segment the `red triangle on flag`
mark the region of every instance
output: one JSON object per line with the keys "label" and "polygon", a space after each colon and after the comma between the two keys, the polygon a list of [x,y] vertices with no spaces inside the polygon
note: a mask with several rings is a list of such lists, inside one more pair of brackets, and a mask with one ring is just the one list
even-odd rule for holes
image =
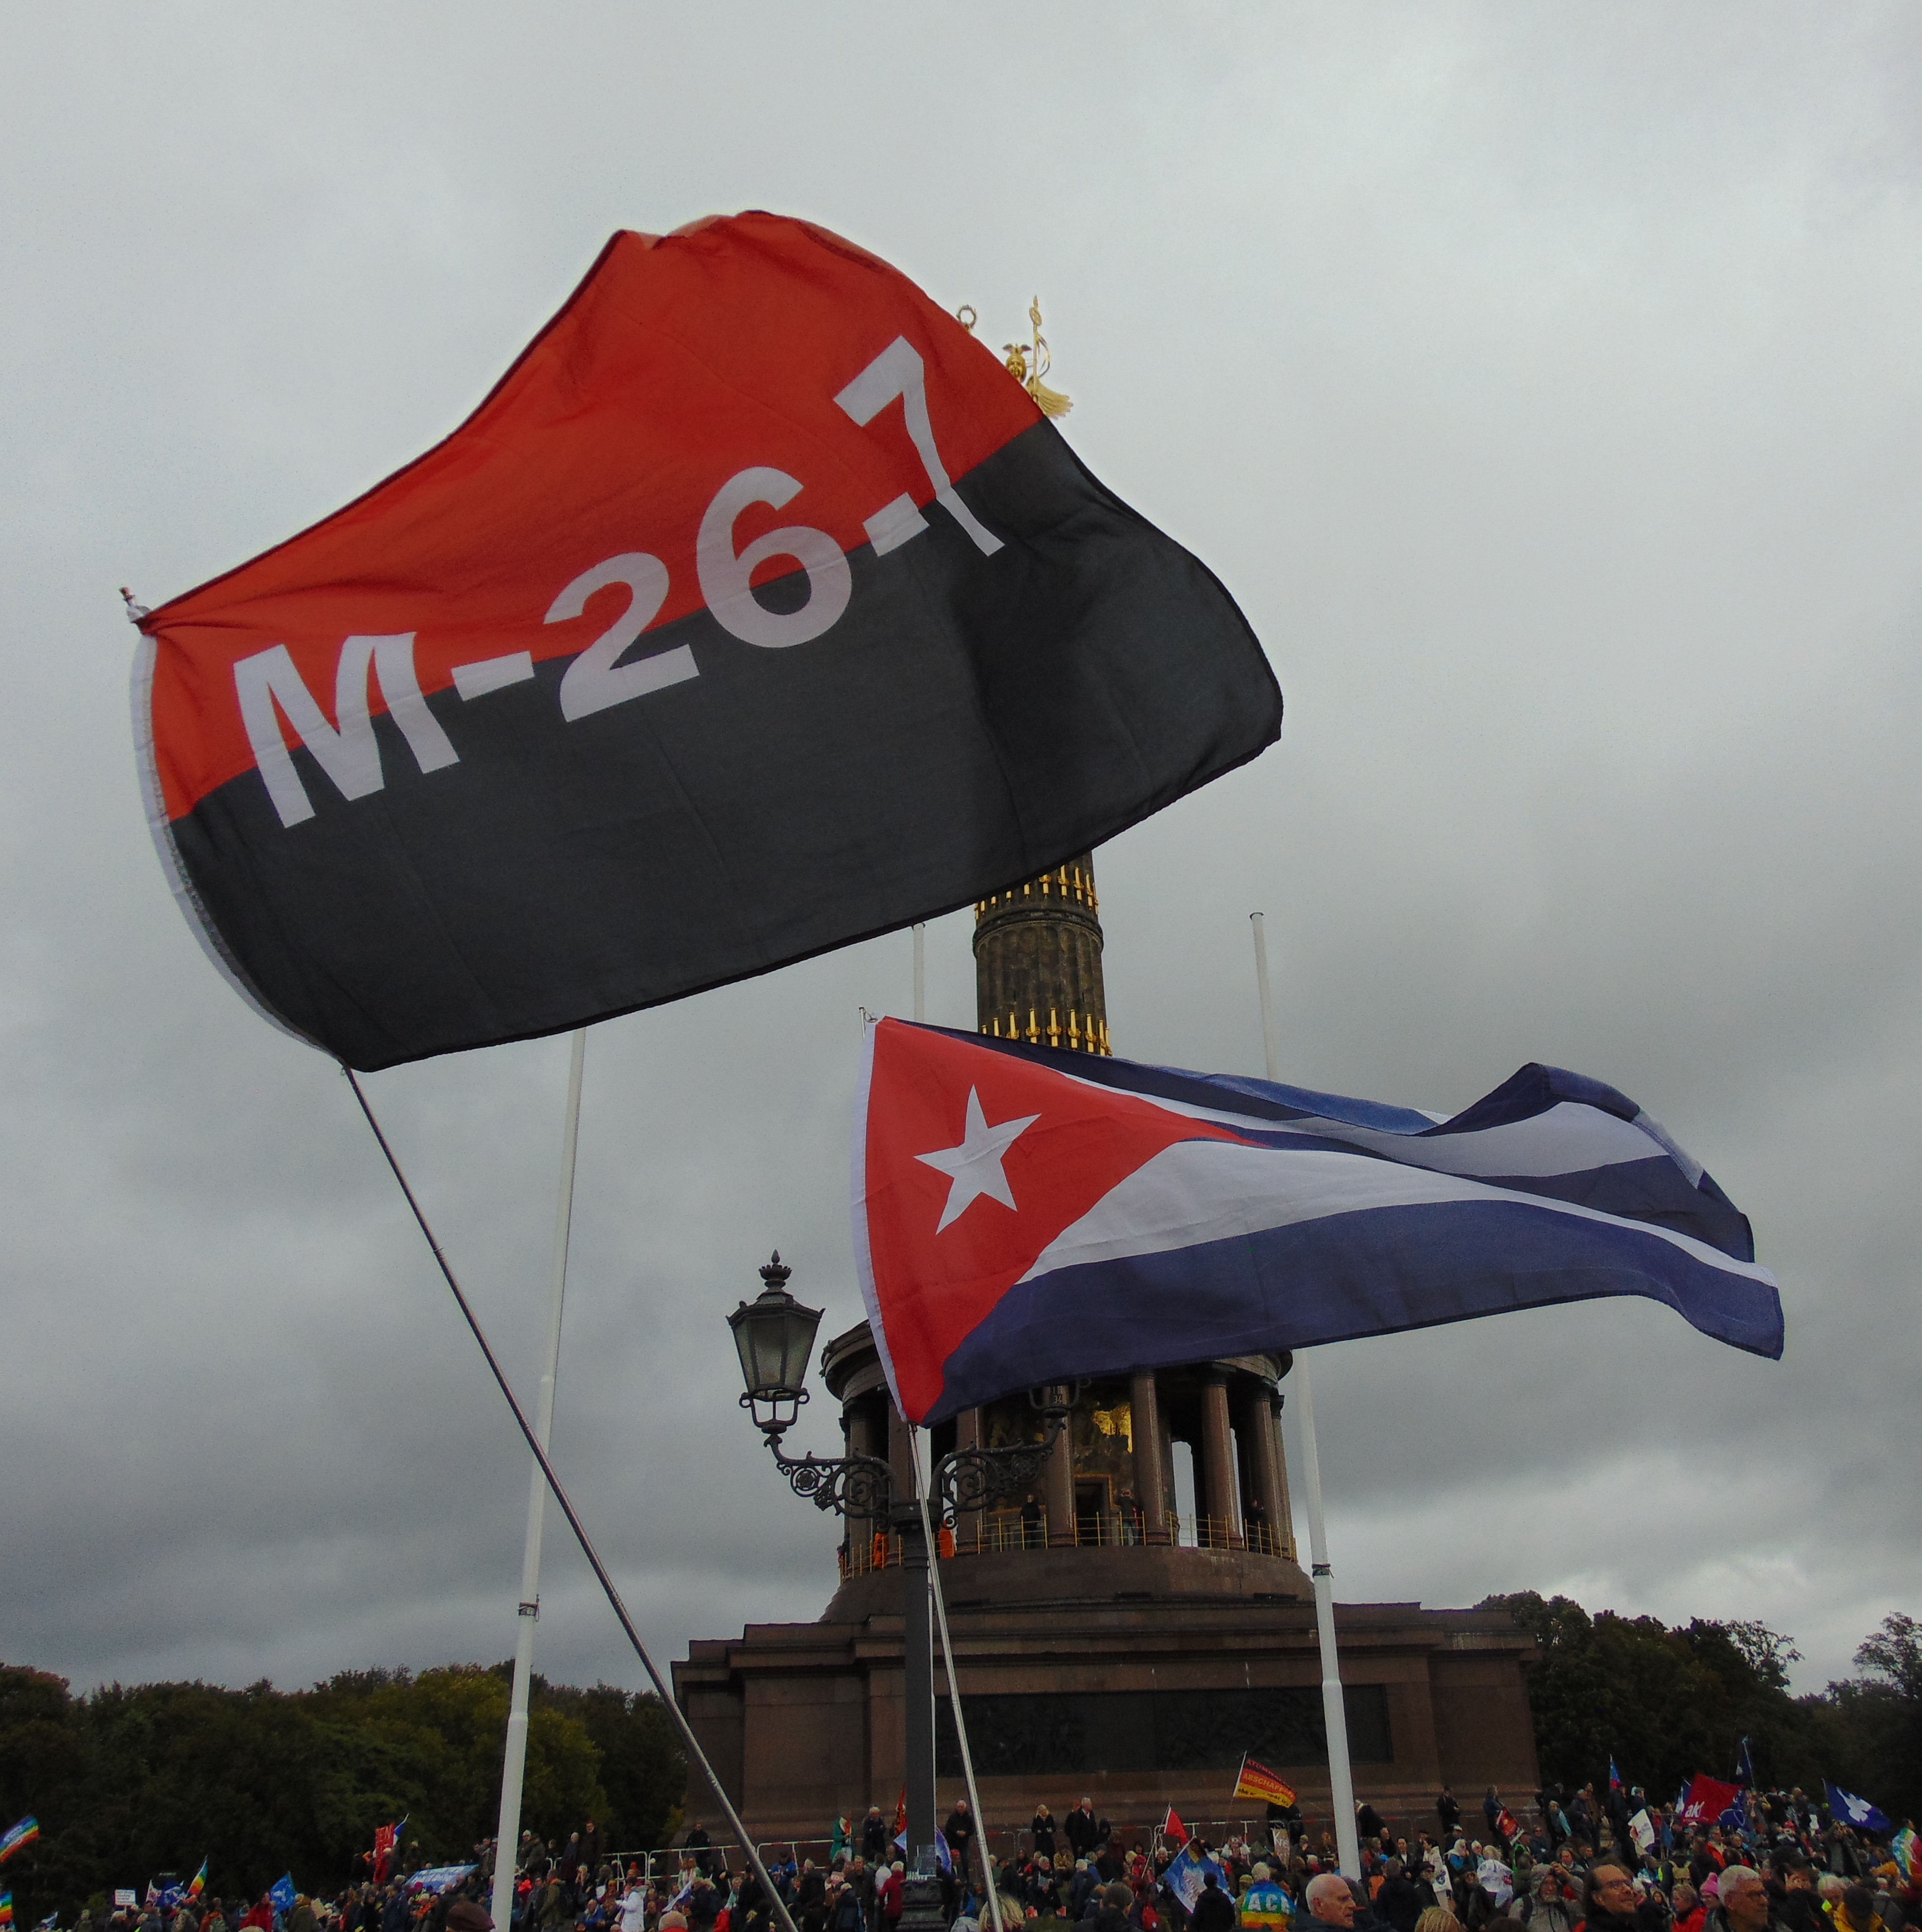
{"label": "red triangle on flag", "polygon": [[1025,1274],[1047,1246],[1126,1178],[1172,1144],[1196,1139],[1243,1140],[1234,1130],[941,1030],[884,1019],[874,1028],[861,1153],[869,1263],[883,1307],[884,1333],[904,1415],[919,1422],[940,1397],[946,1358]]}

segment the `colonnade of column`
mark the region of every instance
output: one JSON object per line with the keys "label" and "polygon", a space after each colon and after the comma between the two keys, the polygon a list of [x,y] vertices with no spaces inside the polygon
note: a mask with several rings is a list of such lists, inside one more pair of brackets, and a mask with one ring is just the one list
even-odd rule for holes
{"label": "colonnade of column", "polygon": [[[1231,1545],[1246,1546],[1252,1505],[1258,1505],[1267,1551],[1294,1558],[1295,1550],[1280,1425],[1281,1396],[1255,1376],[1211,1366],[1201,1372],[1200,1423],[1194,1441],[1196,1514],[1209,1520],[1213,1535]],[[1173,1443],[1157,1376],[1150,1372],[1132,1377],[1132,1494],[1141,1510],[1144,1540],[1157,1545],[1170,1542],[1168,1520],[1175,1507]],[[1047,1460],[1035,1490],[1046,1514],[1050,1546],[1071,1546],[1077,1541],[1072,1432],[1063,1431]],[[957,1418],[956,1448],[972,1448],[985,1441],[982,1411],[964,1410]],[[972,1510],[958,1516],[955,1526],[961,1548],[976,1547],[981,1532],[982,1512]],[[890,1452],[901,1454],[898,1419],[892,1421]]]}

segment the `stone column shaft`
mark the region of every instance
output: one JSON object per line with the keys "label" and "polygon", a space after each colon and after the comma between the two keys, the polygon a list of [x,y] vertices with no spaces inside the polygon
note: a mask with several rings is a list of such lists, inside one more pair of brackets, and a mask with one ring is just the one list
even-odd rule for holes
{"label": "stone column shaft", "polygon": [[1281,1479],[1276,1415],[1272,1396],[1266,1388],[1250,1390],[1240,1404],[1237,1427],[1243,1444],[1249,1492],[1259,1504],[1273,1541],[1272,1553],[1285,1553],[1288,1538],[1288,1508],[1285,1487]]}
{"label": "stone column shaft", "polygon": [[1168,1505],[1163,1481],[1164,1448],[1155,1376],[1150,1373],[1132,1377],[1131,1386],[1131,1412],[1133,1438],[1134,1492],[1142,1513],[1144,1540],[1151,1544],[1165,1544],[1168,1539],[1165,1520]]}
{"label": "stone column shaft", "polygon": [[1213,1522],[1213,1534],[1218,1546],[1224,1540],[1231,1541],[1236,1535],[1237,1478],[1225,1376],[1211,1371],[1202,1387],[1202,1484],[1205,1502],[1198,1496],[1198,1504]]}
{"label": "stone column shaft", "polygon": [[1045,1467],[1043,1501],[1047,1514],[1048,1541],[1051,1546],[1072,1546],[1076,1540],[1072,1459],[1072,1419],[1060,1436]]}
{"label": "stone column shaft", "polygon": [[1282,1398],[1279,1390],[1270,1396],[1268,1403],[1269,1443],[1273,1460],[1274,1488],[1279,1501],[1279,1514],[1272,1518],[1277,1528],[1280,1553],[1291,1561],[1297,1560],[1288,1480],[1285,1443],[1281,1424]]}

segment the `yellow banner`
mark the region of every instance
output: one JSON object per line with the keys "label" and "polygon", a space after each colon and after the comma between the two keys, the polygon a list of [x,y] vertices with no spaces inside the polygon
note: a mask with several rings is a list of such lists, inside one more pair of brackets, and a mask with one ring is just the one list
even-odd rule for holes
{"label": "yellow banner", "polygon": [[1292,1806],[1296,1802],[1296,1792],[1279,1775],[1251,1758],[1244,1756],[1233,1794],[1234,1797],[1258,1799],[1279,1806]]}

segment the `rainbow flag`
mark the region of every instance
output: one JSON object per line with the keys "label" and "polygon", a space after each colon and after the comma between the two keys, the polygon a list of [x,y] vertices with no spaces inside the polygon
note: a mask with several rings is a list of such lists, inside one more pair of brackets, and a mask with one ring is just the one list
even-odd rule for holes
{"label": "rainbow flag", "polygon": [[1232,1796],[1260,1800],[1284,1808],[1294,1804],[1297,1794],[1279,1775],[1245,1754],[1238,1775]]}
{"label": "rainbow flag", "polygon": [[1906,1826],[1891,1841],[1891,1850],[1904,1877],[1912,1880],[1916,1875],[1917,1833],[1912,1826]]}
{"label": "rainbow flag", "polygon": [[14,1853],[35,1840],[40,1833],[36,1819],[30,1814],[0,1836],[0,1864],[4,1864]]}
{"label": "rainbow flag", "polygon": [[11,1892],[0,1892],[0,1928],[10,1928],[13,1924],[13,1910]]}
{"label": "rainbow flag", "polygon": [[187,1887],[186,1897],[190,1900],[198,1900],[205,1888],[208,1868],[208,1860],[203,1858],[202,1866]]}

